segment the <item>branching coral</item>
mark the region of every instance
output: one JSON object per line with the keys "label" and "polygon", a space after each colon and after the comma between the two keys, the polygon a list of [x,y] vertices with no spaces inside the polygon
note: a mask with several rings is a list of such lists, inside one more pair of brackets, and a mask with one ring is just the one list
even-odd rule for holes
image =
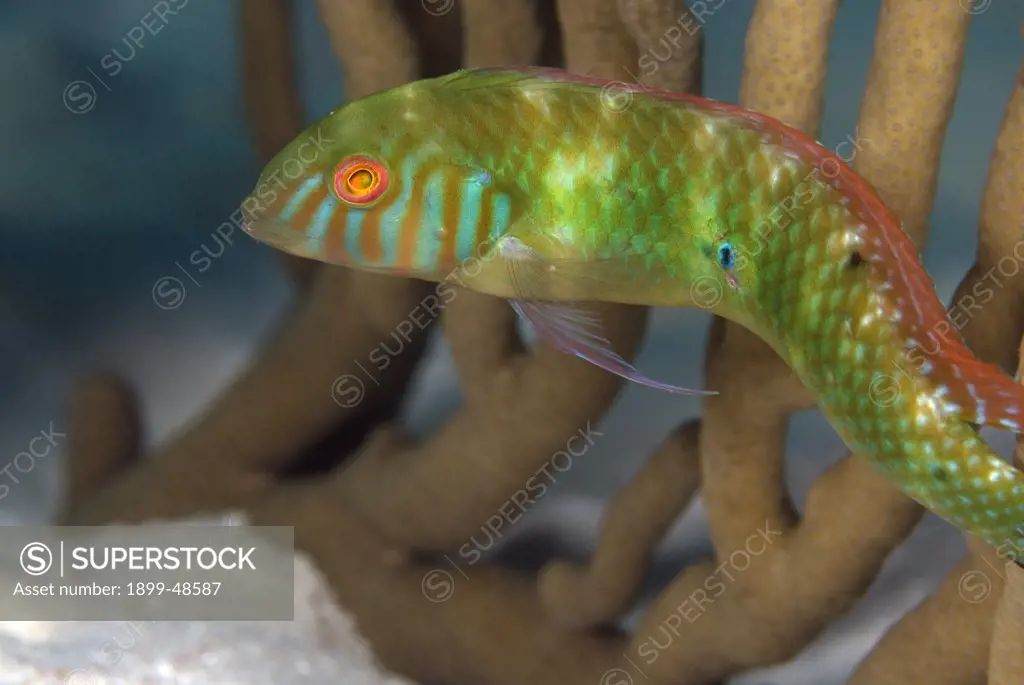
{"label": "branching coral", "polygon": [[[706,383],[723,393],[704,402],[701,419],[682,423],[606,509],[595,557],[586,565],[552,562],[536,580],[462,557],[454,569],[432,559],[454,554],[580,430],[601,419],[622,386],[616,378],[542,344],[529,353],[517,337],[513,311],[500,299],[455,288],[443,301],[442,326],[462,383],[466,404],[422,442],[405,435],[393,417],[425,342],[424,312],[441,309],[436,285],[289,262],[303,293],[297,308],[249,368],[196,423],[146,461],[137,460],[138,428],[130,393],[114,378],[89,378],[75,393],[66,523],[135,521],[241,507],[258,523],[294,525],[298,546],[313,556],[383,662],[422,682],[509,684],[613,683],[608,674],[660,683],[713,683],[743,670],[788,660],[863,594],[889,552],[907,537],[922,509],[888,485],[861,459],[847,457],[811,487],[800,521],[782,483],[787,419],[813,402],[786,366],[751,332],[716,319],[707,346]],[[567,68],[580,73],[678,90],[700,88],[701,21],[671,0],[560,0],[555,13],[530,0],[320,0],[319,11],[343,67],[348,98],[467,65],[540,63],[559,46]],[[939,154],[957,89],[969,16],[954,2],[884,0],[860,123],[842,151],[900,215],[908,234],[922,243],[935,191]],[[853,683],[956,683],[1011,682],[1022,670],[1018,654],[1024,581],[1013,568],[997,615],[994,601],[964,602],[963,574],[999,561],[997,552],[976,547],[931,598],[894,628],[853,678]],[[839,0],[759,0],[748,33],[740,102],[814,134],[820,122],[828,43]],[[288,28],[291,6],[284,0],[249,0],[241,6],[248,98],[259,148],[264,157],[275,152],[301,128]],[[978,261],[958,292],[977,295],[977,283],[1015,247],[1024,216],[1020,154],[1024,145],[1024,89],[1018,83],[999,139],[982,214]],[[633,603],[659,541],[699,489],[706,503],[716,558],[687,568],[662,592],[630,638],[595,630],[618,620]],[[1019,290],[1006,286],[963,331],[986,360],[1012,366],[1024,314]],[[639,347],[648,312],[642,306],[600,306],[609,339],[629,358]],[[368,379],[362,367],[394,330],[404,330],[408,341],[382,372]],[[320,453],[318,478],[286,479],[309,447]],[[332,402],[332,382],[358,378],[357,392]],[[331,433],[350,436],[347,442],[323,443]]]}

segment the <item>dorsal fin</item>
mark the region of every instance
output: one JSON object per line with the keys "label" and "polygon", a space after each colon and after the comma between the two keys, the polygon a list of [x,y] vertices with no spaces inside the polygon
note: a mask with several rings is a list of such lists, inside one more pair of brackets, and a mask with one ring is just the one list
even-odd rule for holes
{"label": "dorsal fin", "polygon": [[905,338],[909,358],[942,394],[946,409],[968,422],[1024,433],[1024,387],[997,367],[979,361],[967,347],[958,329],[950,323],[945,308],[935,292],[933,283],[921,263],[916,245],[901,228],[894,214],[879,202],[872,221],[862,233],[863,243],[859,249],[887,296],[900,310],[900,321],[894,322]]}
{"label": "dorsal fin", "polygon": [[949,355],[922,354],[916,361],[919,371],[925,374],[942,395],[946,410],[961,417],[965,421],[1020,433],[1024,431],[1024,388],[1000,369],[976,359]]}

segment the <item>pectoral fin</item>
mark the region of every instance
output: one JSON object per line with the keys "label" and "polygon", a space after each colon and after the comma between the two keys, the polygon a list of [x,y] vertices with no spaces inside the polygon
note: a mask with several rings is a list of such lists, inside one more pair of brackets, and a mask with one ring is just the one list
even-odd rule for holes
{"label": "pectoral fin", "polygon": [[[622,278],[628,274],[616,260],[589,262],[585,263],[562,259],[549,261],[516,237],[506,236],[499,245],[503,259],[507,260],[512,285],[517,298],[510,300],[511,307],[537,332],[538,336],[560,351],[577,356],[605,370],[642,385],[677,394],[696,395],[713,395],[717,392],[684,388],[655,380],[644,375],[612,349],[610,343],[601,332],[601,323],[598,314],[581,303],[568,301],[548,302],[541,301],[533,296],[533,287],[541,278],[549,281],[548,288],[570,292],[585,292],[587,280],[603,279],[607,285],[609,277],[616,273]],[[574,280],[565,288],[551,287],[550,282],[552,278]]]}

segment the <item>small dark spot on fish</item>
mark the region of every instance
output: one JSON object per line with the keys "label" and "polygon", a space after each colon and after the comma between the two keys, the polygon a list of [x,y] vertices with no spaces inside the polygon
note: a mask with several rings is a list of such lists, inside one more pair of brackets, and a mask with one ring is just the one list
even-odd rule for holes
{"label": "small dark spot on fish", "polygon": [[939,480],[944,482],[948,480],[949,476],[946,470],[939,466],[932,466],[930,470],[933,477]]}
{"label": "small dark spot on fish", "polygon": [[864,261],[863,257],[859,251],[854,251],[850,256],[848,265],[852,268],[856,268],[860,266]]}

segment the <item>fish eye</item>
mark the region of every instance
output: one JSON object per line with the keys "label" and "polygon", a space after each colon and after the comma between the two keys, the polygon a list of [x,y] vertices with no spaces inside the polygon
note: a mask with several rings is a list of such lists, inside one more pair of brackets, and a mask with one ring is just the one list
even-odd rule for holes
{"label": "fish eye", "polygon": [[723,242],[717,249],[717,259],[720,267],[727,271],[731,270],[735,265],[735,251],[731,244],[727,242]]}
{"label": "fish eye", "polygon": [[378,162],[365,156],[350,156],[343,160],[338,166],[335,172],[333,185],[336,194],[341,201],[351,206],[364,208],[372,205],[385,193],[389,185],[389,175],[386,168]]}

